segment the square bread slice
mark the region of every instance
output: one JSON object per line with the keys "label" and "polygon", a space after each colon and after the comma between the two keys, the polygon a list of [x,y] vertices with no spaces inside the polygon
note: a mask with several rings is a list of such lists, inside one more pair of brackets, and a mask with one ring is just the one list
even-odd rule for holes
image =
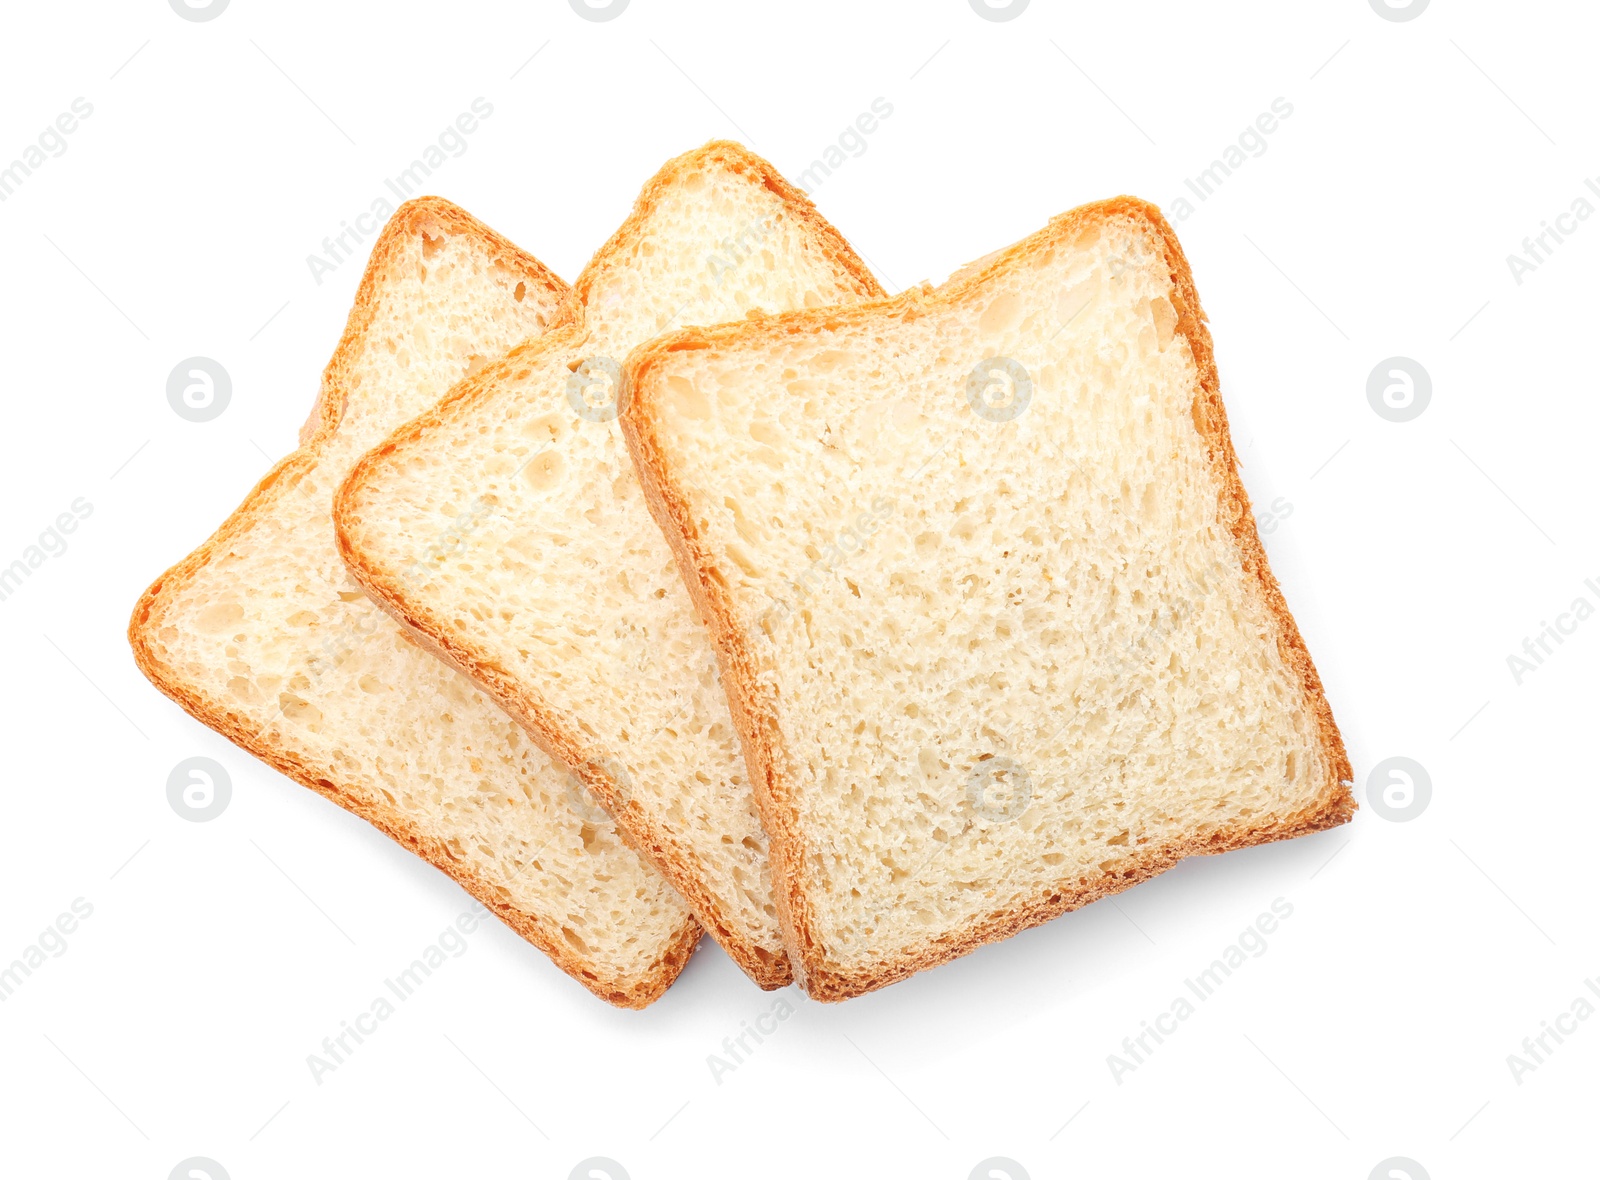
{"label": "square bread slice", "polygon": [[[792,979],[777,922],[766,844],[711,649],[666,543],[650,518],[615,420],[621,361],[633,347],[669,328],[881,296],[881,289],[837,232],[769,164],[734,143],[715,142],[670,161],[642,190],[631,215],[591,261],[576,284],[584,318],[511,353],[363,459],[340,492],[335,514],[341,548],[355,576],[376,598],[487,689],[540,745],[580,773],[629,837],[679,890],[703,925],[745,972],[767,989]],[[475,502],[489,506],[490,516],[448,552],[432,552],[428,539]]]}
{"label": "square bread slice", "polygon": [[1314,667],[1268,567],[1236,469],[1208,334],[1188,266],[1174,235],[1155,207],[1125,197],[1079,209],[933,289],[914,290],[889,301],[664,336],[629,357],[624,427],[651,504],[711,628],[771,846],[781,919],[794,967],[811,996],[831,1001],[870,991],[1149,878],[1182,859],[1321,830],[1351,816],[1350,767]]}
{"label": "square bread slice", "polygon": [[[452,384],[521,341],[569,322],[574,310],[570,289],[533,258],[446,201],[428,197],[402,205],[379,236],[299,449],[277,465],[208,541],[156,581],[138,602],[128,631],[135,658],[152,683],[192,715],[278,770],[366,820],[446,873],[593,993],[619,1006],[642,1007],[657,998],[683,969],[700,931],[681,900],[594,809],[583,785],[534,746],[488,697],[408,639],[349,577],[336,550],[331,517],[333,492],[362,452],[442,397]],[[490,524],[494,509],[474,502],[437,525],[425,542],[443,553]]]}

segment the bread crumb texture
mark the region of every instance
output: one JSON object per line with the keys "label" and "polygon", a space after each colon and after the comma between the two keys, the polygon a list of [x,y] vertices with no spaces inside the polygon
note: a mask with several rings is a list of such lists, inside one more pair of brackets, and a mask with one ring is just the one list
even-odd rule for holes
{"label": "bread crumb texture", "polygon": [[1267,570],[1234,469],[1206,333],[1180,251],[1157,213],[1127,200],[1070,215],[935,292],[920,291],[868,308],[675,338],[635,355],[636,401],[629,419],[644,467],[717,623],[750,739],[771,776],[764,797],[791,916],[790,940],[811,991],[830,999],[875,987],[1149,876],[1184,856],[1313,830],[1349,818],[1348,765],[1310,662]]}
{"label": "bread crumb texture", "polygon": [[[329,370],[307,446],[276,469],[211,542],[151,589],[130,632],[147,674],[199,717],[437,863],[588,987],[614,1002],[636,1006],[656,997],[681,967],[698,933],[679,897],[624,842],[578,781],[534,746],[518,726],[470,681],[415,644],[350,578],[335,546],[331,511],[334,492],[359,457],[400,424],[430,408],[456,382],[570,315],[570,291],[538,264],[446,202],[429,199],[403,206],[380,239],[347,334]],[[426,544],[449,553],[486,524],[483,506],[465,505],[429,524]]]}
{"label": "bread crumb texture", "polygon": [[[777,922],[767,848],[709,640],[661,533],[651,518],[617,423],[620,365],[634,346],[672,328],[858,300],[882,292],[840,238],[770,166],[736,145],[713,143],[670,162],[645,188],[632,215],[578,279],[584,324],[545,338],[482,375],[473,396],[456,400],[370,457],[342,495],[341,524],[354,565],[424,631],[467,654],[510,710],[584,775],[691,904],[708,931],[763,986],[781,986],[791,978]],[[428,540],[475,502],[489,507],[482,524],[448,552],[433,552]]]}

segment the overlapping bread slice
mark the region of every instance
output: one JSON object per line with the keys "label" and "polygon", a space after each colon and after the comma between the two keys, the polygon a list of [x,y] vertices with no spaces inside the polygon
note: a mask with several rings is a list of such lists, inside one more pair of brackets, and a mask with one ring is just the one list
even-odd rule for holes
{"label": "overlapping bread slice", "polygon": [[[631,348],[669,328],[880,296],[879,287],[839,235],[771,166],[733,143],[713,143],[669,162],[644,188],[630,217],[591,261],[576,284],[584,319],[513,352],[364,458],[340,493],[336,514],[341,548],[356,577],[373,595],[479,682],[548,750],[579,771],[633,841],[680,891],[705,927],[752,978],[769,989],[791,980],[777,924],[766,845],[709,643],[660,532],[650,518],[616,423],[619,364]],[[476,502],[491,507],[483,523],[446,552],[431,552],[427,540]]]}
{"label": "overlapping bread slice", "polygon": [[[611,1003],[640,1008],[659,996],[686,963],[700,931],[681,900],[593,808],[581,784],[534,746],[488,697],[408,639],[351,580],[334,546],[332,494],[358,457],[395,427],[430,407],[458,380],[520,342],[571,321],[571,290],[538,262],[448,202],[427,198],[402,205],[379,237],[299,450],[275,466],[210,540],[156,581],[138,602],[128,632],[137,662],[150,681],[194,716],[276,768],[356,814],[442,869],[574,978]],[[469,503],[434,527],[424,544],[442,554],[490,525],[493,509]]]}
{"label": "overlapping bread slice", "polygon": [[835,1000],[879,987],[1153,876],[1181,859],[1328,828],[1350,817],[1349,765],[1317,675],[1267,564],[1238,475],[1202,310],[1178,241],[1154,207],[1125,198],[1081,208],[934,289],[875,303],[665,336],[634,353],[625,369],[632,398],[622,421],[650,501],[711,627],[771,843],[781,919],[795,969],[813,997]]}

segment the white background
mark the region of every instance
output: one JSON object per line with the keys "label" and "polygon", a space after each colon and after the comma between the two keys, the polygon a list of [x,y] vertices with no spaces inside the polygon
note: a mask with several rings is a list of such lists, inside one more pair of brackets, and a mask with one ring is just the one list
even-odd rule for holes
{"label": "white background", "polygon": [[[80,95],[94,112],[0,208],[0,322],[7,367],[0,566],[81,496],[94,512],[0,609],[6,762],[0,963],[9,962],[79,896],[94,912],[0,1008],[0,1174],[165,1178],[181,1158],[210,1156],[236,1178],[495,1174],[563,1179],[586,1156],[613,1158],[633,1177],[966,1176],[982,1158],[1003,1155],[1033,1175],[1366,1177],[1385,1157],[1410,1156],[1434,1178],[1547,1174],[1592,1158],[1600,1019],[1587,1022],[1519,1085],[1505,1060],[1600,975],[1593,869],[1596,620],[1517,685],[1506,658],[1600,578],[1593,524],[1597,217],[1517,284],[1505,260],[1599,176],[1591,6],[1437,1],[1415,21],[1381,20],[1366,1],[1032,5],[1014,21],[984,21],[962,0],[636,1],[613,22],[584,21],[562,0],[407,3],[237,0],[215,21],[185,22],[162,0],[8,7],[0,90],[0,163],[11,160]],[[160,697],[137,673],[122,633],[139,591],[213,529],[296,438],[360,277],[354,260],[316,284],[305,262],[479,95],[495,112],[429,183],[572,279],[664,159],[714,137],[740,138],[794,178],[879,96],[894,112],[814,195],[892,290],[943,275],[1083,202],[1129,191],[1165,207],[1278,96],[1294,113],[1178,230],[1211,320],[1233,432],[1256,507],[1292,506],[1263,540],[1319,667],[1354,763],[1362,809],[1348,827],[1184,866],[1152,883],[882,992],[835,1007],[805,1001],[737,1070],[714,1082],[706,1058],[771,1006],[708,940],[666,998],[642,1014],[610,1010],[493,922],[339,1070],[314,1084],[305,1060],[468,905],[459,888],[350,815],[261,766]],[[1277,897],[1295,907],[1267,945],[1140,1068],[1115,1082],[1106,1061]],[[166,803],[167,772],[195,754],[220,760],[233,778],[233,803],[212,823],[186,823]],[[1433,401],[1412,423],[1386,422],[1366,402],[1368,372],[1393,354],[1415,358],[1432,375]],[[220,360],[235,383],[225,414],[195,425],[168,408],[167,372],[196,353]],[[1427,767],[1434,797],[1419,819],[1388,823],[1367,806],[1367,774],[1395,754]]]}

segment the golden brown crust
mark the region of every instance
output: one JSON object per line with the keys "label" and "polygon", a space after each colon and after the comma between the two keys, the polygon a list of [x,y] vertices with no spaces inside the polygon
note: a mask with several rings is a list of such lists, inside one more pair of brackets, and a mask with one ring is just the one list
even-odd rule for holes
{"label": "golden brown crust", "polygon": [[[445,425],[491,412],[502,379],[518,369],[582,347],[587,333],[580,320],[519,347],[500,361],[459,384],[434,409],[401,427],[358,461],[335,496],[334,516],[338,548],[354,578],[378,604],[437,655],[475,681],[525,729],[538,746],[576,772],[616,820],[620,833],[679,891],[702,925],[747,975],[766,991],[786,986],[793,980],[789,961],[766,950],[734,927],[720,899],[710,889],[695,853],[654,822],[544,697],[538,685],[528,685],[496,664],[492,655],[422,597],[409,593],[382,561],[372,559],[362,548],[359,523],[361,495],[401,450],[426,446],[428,436]],[[710,163],[758,181],[781,199],[839,272],[848,275],[864,299],[882,298],[882,288],[834,227],[826,221],[803,192],[789,184],[769,163],[734,142],[714,141],[667,162],[642,190],[629,217],[593,257],[574,286],[582,306],[603,269],[627,258],[642,235],[664,192]]]}
{"label": "golden brown crust", "polygon": [[[1266,560],[1238,471],[1221,397],[1211,341],[1188,264],[1172,230],[1155,206],[1123,196],[1082,207],[1056,217],[1043,231],[966,267],[938,290],[914,289],[892,299],[840,308],[796,312],[745,324],[680,330],[635,349],[623,366],[628,395],[621,423],[651,509],[673,548],[686,582],[712,633],[721,672],[770,842],[780,919],[798,979],[814,999],[837,1000],[872,991],[1143,881],[1189,856],[1216,853],[1324,830],[1347,821],[1355,809],[1348,758],[1313,662]],[[767,342],[887,320],[912,320],[957,301],[990,279],[1061,242],[1071,242],[1091,224],[1116,217],[1134,219],[1151,231],[1168,264],[1180,333],[1192,349],[1199,377],[1193,412],[1220,486],[1218,513],[1238,546],[1244,571],[1257,588],[1275,626],[1279,653],[1296,674],[1315,725],[1328,776],[1314,804],[1273,823],[1245,826],[1143,852],[1085,886],[1063,884],[1021,907],[998,911],[909,953],[858,971],[827,969],[816,941],[811,911],[798,874],[807,853],[793,788],[781,769],[787,765],[775,701],[759,684],[747,635],[738,625],[730,593],[661,447],[653,373],[674,352],[727,344]]]}
{"label": "golden brown crust", "polygon": [[514,908],[495,897],[493,886],[454,858],[445,844],[414,826],[400,810],[370,801],[348,784],[333,780],[269,737],[252,720],[210,696],[161,659],[151,638],[177,589],[187,583],[271,510],[274,493],[290,487],[315,468],[323,445],[337,429],[343,414],[350,370],[376,314],[379,282],[395,265],[407,236],[433,228],[478,237],[532,283],[564,301],[558,325],[569,323],[574,313],[569,288],[541,263],[451,203],[426,196],[406,203],[393,215],[378,238],[337,349],[325,370],[319,396],[302,433],[302,446],[275,466],[206,542],[154,581],[137,602],[127,632],[137,665],[153,685],[197,719],[289,777],[356,814],[405,847],[442,870],[566,972],[604,1000],[621,1007],[643,1008],[658,998],[684,968],[701,932],[693,921],[685,922],[647,974],[632,980],[603,979],[576,957],[557,930],[547,929],[537,916]]}
{"label": "golden brown crust", "polygon": [[798,222],[808,230],[834,267],[854,280],[861,299],[881,299],[885,294],[880,284],[834,226],[824,218],[807,195],[784,178],[769,162],[733,141],[713,140],[694,150],[669,160],[642,190],[630,215],[592,258],[574,285],[580,305],[586,306],[592,285],[597,281],[600,272],[614,260],[626,258],[632,243],[641,237],[646,224],[664,192],[681,181],[684,176],[715,162],[735,174],[754,178],[786,204]]}

